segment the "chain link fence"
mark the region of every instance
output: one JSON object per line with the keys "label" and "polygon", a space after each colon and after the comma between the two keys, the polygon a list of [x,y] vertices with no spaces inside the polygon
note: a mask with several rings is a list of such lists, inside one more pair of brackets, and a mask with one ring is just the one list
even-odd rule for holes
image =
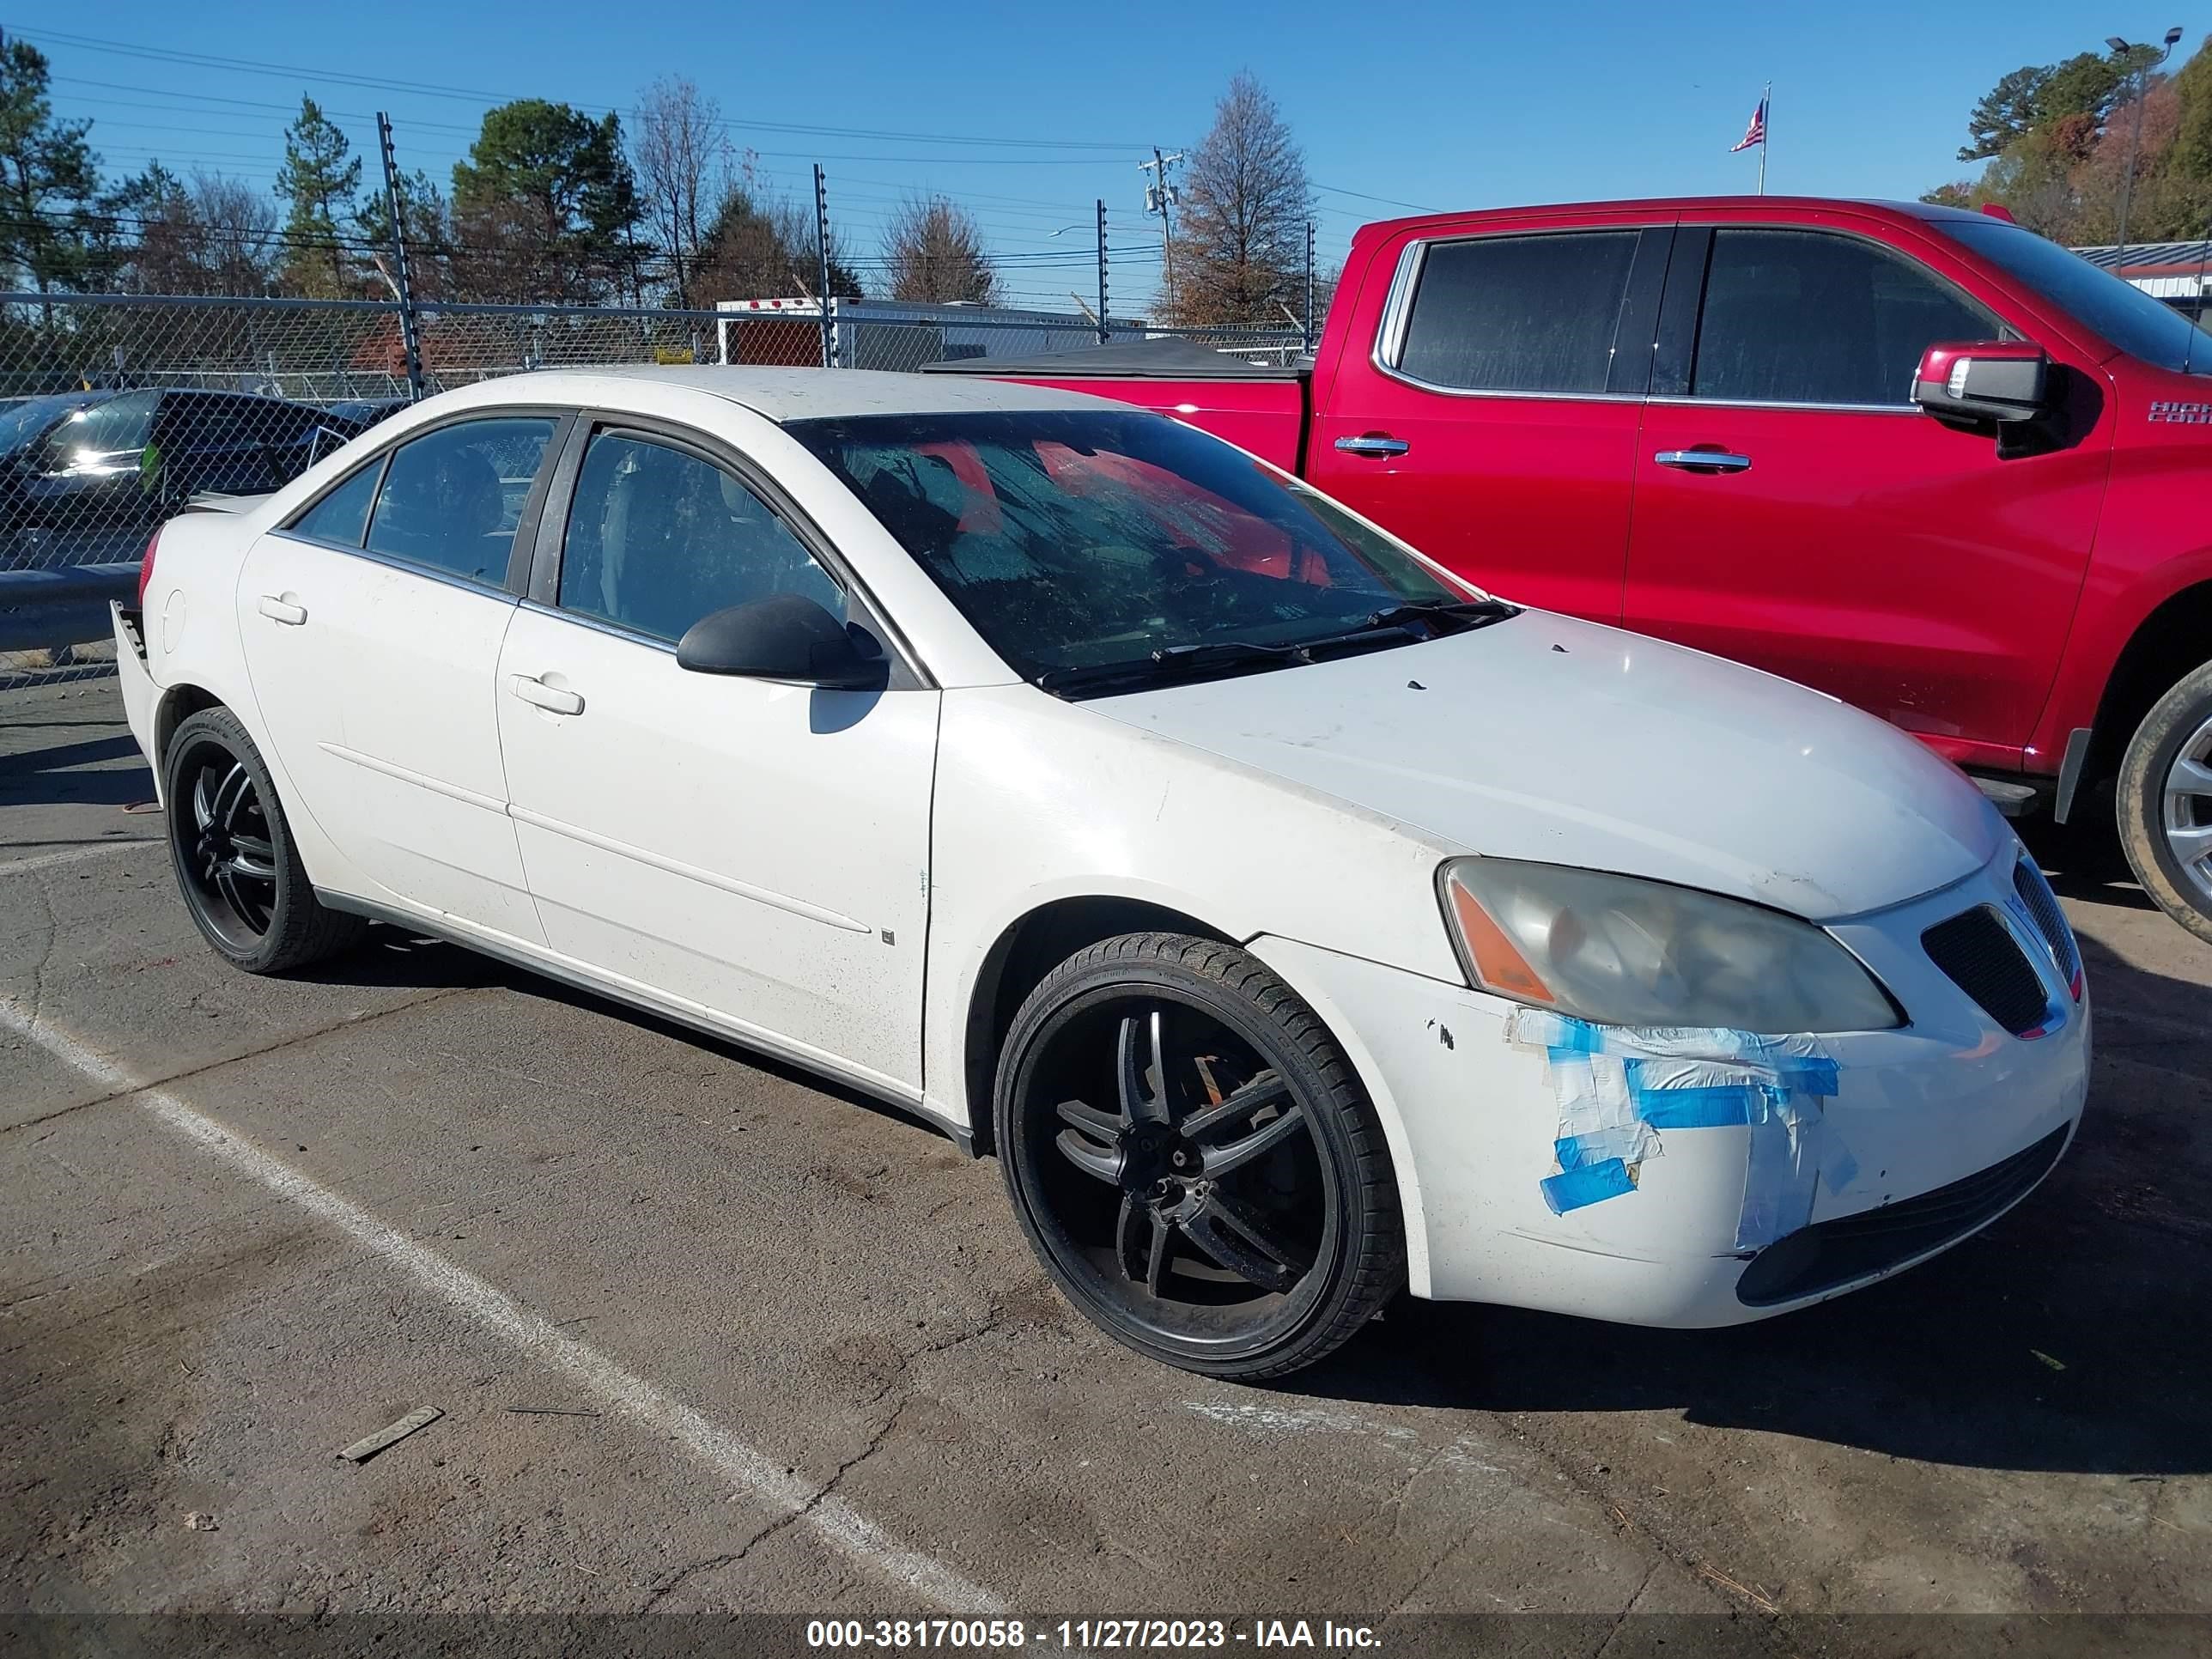
{"label": "chain link fence", "polygon": [[[195,496],[266,495],[412,399],[401,306],[395,302],[0,294],[0,686],[112,671],[106,605],[132,592],[142,553],[155,528]],[[1171,332],[1069,314],[834,300],[827,325],[812,301],[769,301],[712,310],[416,304],[422,393],[537,368],[648,363],[733,363],[846,368],[909,372],[941,361],[1029,357]],[[1180,337],[1254,362],[1288,368],[1306,348],[1297,329],[1180,331]]]}

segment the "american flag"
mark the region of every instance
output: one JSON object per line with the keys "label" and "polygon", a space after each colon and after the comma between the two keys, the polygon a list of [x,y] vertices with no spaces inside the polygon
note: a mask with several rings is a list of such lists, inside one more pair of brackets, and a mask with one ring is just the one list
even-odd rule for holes
{"label": "american flag", "polygon": [[1732,154],[1758,145],[1764,145],[1766,139],[1766,124],[1767,100],[1763,96],[1756,108],[1742,140],[1730,149]]}

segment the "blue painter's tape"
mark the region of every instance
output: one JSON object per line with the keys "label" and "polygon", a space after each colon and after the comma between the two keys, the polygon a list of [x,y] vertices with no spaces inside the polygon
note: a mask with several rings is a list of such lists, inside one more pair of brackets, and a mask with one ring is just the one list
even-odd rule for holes
{"label": "blue painter's tape", "polygon": [[1838,1065],[1832,1059],[1823,1057],[1781,1060],[1773,1062],[1773,1066],[1783,1086],[1820,1097],[1833,1097],[1838,1092]]}
{"label": "blue painter's tape", "polygon": [[1769,1100],[1765,1089],[1755,1083],[1646,1091],[1637,1096],[1637,1110],[1642,1121],[1655,1129],[1711,1127],[1746,1125],[1764,1117]]}
{"label": "blue painter's tape", "polygon": [[1616,1158],[1544,1178],[1540,1184],[1547,1204],[1555,1215],[1634,1191],[1625,1161]]}

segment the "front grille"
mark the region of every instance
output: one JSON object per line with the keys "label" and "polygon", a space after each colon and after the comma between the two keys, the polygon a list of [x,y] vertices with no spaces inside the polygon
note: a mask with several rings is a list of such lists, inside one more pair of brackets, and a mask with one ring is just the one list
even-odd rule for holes
{"label": "front grille", "polygon": [[2079,951],[2056,896],[2041,871],[2033,860],[2024,857],[2014,865],[2014,885],[2031,913],[2037,927],[2051,947],[2063,979],[2071,986],[2081,969]]}
{"label": "front grille", "polygon": [[2053,1166],[2065,1144],[2068,1130],[2063,1127],[1996,1164],[1929,1193],[1862,1213],[1808,1226],[1775,1243],[1753,1258],[1737,1283],[1737,1298],[1749,1307],[1770,1306],[1813,1295],[1878,1273],[1960,1239],[2028,1193]]}
{"label": "front grille", "polygon": [[2042,1026],[2050,1003],[2045,985],[2011,933],[1994,910],[1983,905],[1925,929],[1921,940],[1930,959],[2002,1029],[2017,1036]]}

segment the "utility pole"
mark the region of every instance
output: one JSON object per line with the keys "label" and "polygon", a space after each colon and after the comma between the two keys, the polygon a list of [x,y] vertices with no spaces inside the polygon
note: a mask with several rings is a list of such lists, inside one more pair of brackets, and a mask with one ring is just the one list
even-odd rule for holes
{"label": "utility pole", "polygon": [[403,208],[392,127],[387,112],[378,112],[376,119],[392,238],[394,275],[410,400],[419,401],[426,392],[422,363],[418,324],[415,312],[403,224]]}
{"label": "utility pole", "polygon": [[1305,276],[1303,335],[1304,346],[1309,352],[1312,349],[1315,339],[1316,274],[1316,232],[1314,222],[1309,218],[1305,226]]}
{"label": "utility pole", "polygon": [[835,325],[832,311],[829,222],[826,201],[826,181],[823,167],[817,162],[813,167],[817,238],[819,299],[821,322],[821,366],[826,368],[835,367]]}
{"label": "utility pole", "polygon": [[1107,212],[1105,200],[1099,198],[1096,201],[1097,276],[1097,305],[1096,320],[1098,342],[1101,345],[1108,344],[1109,337],[1108,317],[1108,284],[1109,269]]}
{"label": "utility pole", "polygon": [[1147,186],[1144,201],[1146,213],[1158,212],[1162,224],[1162,268],[1161,289],[1163,302],[1171,307],[1173,299],[1173,270],[1171,258],[1171,205],[1179,204],[1180,191],[1169,183],[1169,169],[1184,161],[1184,152],[1164,154],[1155,146],[1152,161],[1138,163],[1140,171],[1154,174],[1154,182]]}

